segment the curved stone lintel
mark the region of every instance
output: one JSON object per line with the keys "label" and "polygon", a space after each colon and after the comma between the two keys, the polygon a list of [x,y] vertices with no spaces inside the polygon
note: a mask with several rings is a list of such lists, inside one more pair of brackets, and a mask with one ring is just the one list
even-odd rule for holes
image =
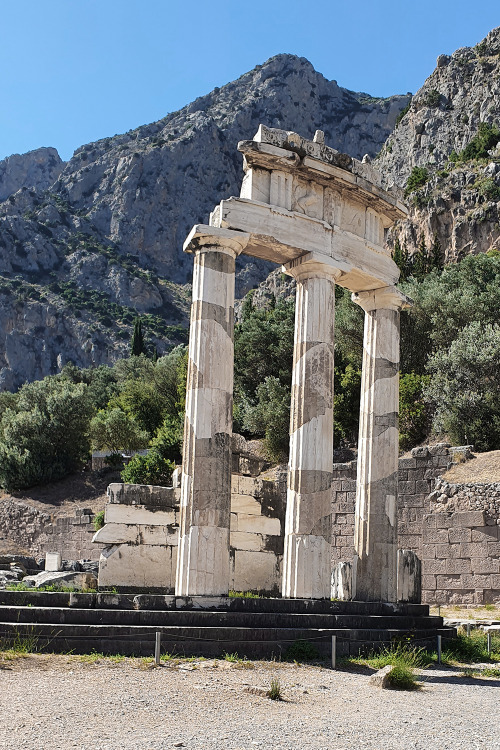
{"label": "curved stone lintel", "polygon": [[236,256],[244,251],[250,239],[250,235],[246,233],[242,232],[204,225],[195,225],[192,229],[183,245],[183,251],[187,253],[194,253],[197,251],[214,247],[221,252],[227,251]]}
{"label": "curved stone lintel", "polygon": [[365,312],[369,312],[379,309],[386,309],[399,311],[403,309],[412,307],[414,303],[412,299],[393,286],[387,286],[368,291],[355,292],[351,295],[352,301],[362,307]]}

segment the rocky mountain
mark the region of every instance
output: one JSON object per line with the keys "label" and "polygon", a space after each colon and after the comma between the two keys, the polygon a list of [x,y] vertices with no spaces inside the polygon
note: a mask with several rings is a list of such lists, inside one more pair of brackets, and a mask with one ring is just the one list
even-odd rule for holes
{"label": "rocky mountain", "polygon": [[4,200],[21,188],[26,187],[41,191],[48,189],[55,181],[62,171],[64,164],[55,148],[40,148],[22,155],[16,154],[8,157],[0,162],[0,201]]}
{"label": "rocky mountain", "polygon": [[438,239],[445,262],[454,262],[471,253],[485,252],[493,248],[500,249],[500,84],[500,28],[496,28],[474,47],[459,49],[451,55],[440,55],[437,60],[437,67],[411,101],[375,163],[385,176],[387,184],[395,183],[407,189],[407,201],[411,211],[408,220],[397,225],[392,232],[392,243],[397,237],[413,254],[423,237],[428,248]]}
{"label": "rocky mountain", "polygon": [[[192,259],[181,252],[183,240],[194,223],[207,220],[209,212],[220,199],[239,192],[242,176],[242,160],[235,147],[240,139],[252,138],[261,122],[273,127],[287,127],[311,138],[317,128],[323,129],[327,143],[356,157],[377,154],[393,128],[398,114],[409,102],[409,95],[379,99],[346,90],[319,74],[305,58],[279,54],[238,79],[152,124],[78,148],[71,160],[63,166],[53,150],[44,149],[38,170],[34,154],[9,158],[0,165],[0,185],[5,199],[0,205],[0,389],[16,388],[23,382],[55,372],[70,359],[80,366],[110,362],[127,353],[133,320],[139,312],[151,341],[160,351],[186,339]],[[240,295],[260,282],[273,266],[259,261],[241,259],[236,286]]]}

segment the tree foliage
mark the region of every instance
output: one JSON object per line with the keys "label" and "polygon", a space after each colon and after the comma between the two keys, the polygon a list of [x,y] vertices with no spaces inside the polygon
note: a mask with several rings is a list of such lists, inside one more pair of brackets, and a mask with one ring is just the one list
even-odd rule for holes
{"label": "tree foliage", "polygon": [[448,434],[454,443],[472,443],[477,450],[492,450],[500,446],[500,380],[498,376],[500,357],[500,326],[496,324],[483,324],[478,321],[474,321],[463,328],[449,346],[436,352],[429,361],[428,369],[432,376],[425,389],[425,394],[435,407],[434,424],[435,431]]}
{"label": "tree foliage", "polygon": [[88,397],[87,386],[82,383],[73,384],[58,376],[23,385],[19,391],[14,406],[4,411],[0,425],[0,485],[7,489],[22,489],[60,478],[80,467],[89,456],[89,424],[92,408]]}
{"label": "tree foliage", "polygon": [[147,355],[147,350],[142,329],[142,323],[140,318],[136,318],[134,322],[134,327],[131,341],[130,352],[131,356]]}
{"label": "tree foliage", "polygon": [[117,407],[106,410],[100,410],[92,419],[90,425],[90,432],[92,448],[99,450],[110,450],[115,453],[125,450],[132,451],[144,448],[148,445],[150,437],[148,432],[144,430],[127,414]]}

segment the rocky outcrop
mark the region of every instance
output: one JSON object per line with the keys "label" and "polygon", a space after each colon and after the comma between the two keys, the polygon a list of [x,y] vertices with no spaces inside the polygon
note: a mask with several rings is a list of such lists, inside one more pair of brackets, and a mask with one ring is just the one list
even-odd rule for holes
{"label": "rocky outcrop", "polygon": [[438,238],[445,262],[454,262],[469,254],[483,252],[500,247],[499,201],[500,197],[500,150],[492,149],[488,158],[476,159],[456,158],[477,135],[481,122],[500,127],[500,27],[489,33],[485,39],[473,48],[460,48],[451,55],[439,55],[435,70],[412,99],[411,104],[385,145],[375,164],[385,176],[386,183],[405,187],[414,166],[427,170],[427,181],[423,175],[421,187],[409,194],[407,199],[411,210],[408,221],[397,224],[392,231],[392,243],[397,237],[406,244],[411,254],[424,236],[428,248]]}
{"label": "rocky outcrop", "polygon": [[50,187],[62,171],[64,164],[55,148],[40,148],[21,155],[17,154],[8,157],[0,162],[0,201],[4,200],[14,193],[24,187],[42,191]]}
{"label": "rocky outcrop", "polygon": [[[22,382],[55,372],[68,358],[83,366],[111,362],[126,352],[134,318],[139,312],[151,344],[161,353],[171,345],[185,340],[188,321],[192,258],[181,251],[183,241],[194,222],[207,222],[209,213],[220,199],[239,192],[242,176],[242,161],[236,147],[239,140],[252,137],[261,122],[273,127],[286,127],[311,138],[317,128],[324,129],[327,143],[354,156],[373,155],[381,148],[399,112],[409,102],[409,95],[379,99],[349,91],[322,77],[305,58],[280,54],[241,77],[160,120],[127,133],[80,147],[63,169],[54,155],[54,172],[42,179],[33,167],[14,170],[15,157],[9,158],[9,178],[0,179],[5,200],[0,206],[0,389],[18,387]],[[241,296],[265,278],[273,266],[260,260],[239,258],[236,293]],[[18,158],[31,165],[33,154]]]}

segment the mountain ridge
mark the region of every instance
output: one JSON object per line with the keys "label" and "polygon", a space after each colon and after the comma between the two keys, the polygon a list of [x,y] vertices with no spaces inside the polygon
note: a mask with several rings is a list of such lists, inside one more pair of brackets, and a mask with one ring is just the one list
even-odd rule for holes
{"label": "mountain ridge", "polygon": [[[361,103],[355,94],[320,75],[306,59],[283,53],[160,120],[125,133],[79,147],[51,185],[37,189],[24,184],[0,204],[0,389],[14,389],[23,382],[56,372],[70,359],[81,367],[113,362],[127,353],[134,316],[140,313],[152,344],[160,353],[186,339],[192,259],[182,252],[182,242],[193,224],[206,221],[214,205],[227,195],[238,195],[243,174],[241,157],[236,148],[239,139],[253,137],[260,123],[297,131],[311,137],[319,127],[330,144],[355,156],[376,155],[410,97],[402,95]],[[255,259],[238,259],[237,292],[240,296],[263,280],[274,266]]]}

